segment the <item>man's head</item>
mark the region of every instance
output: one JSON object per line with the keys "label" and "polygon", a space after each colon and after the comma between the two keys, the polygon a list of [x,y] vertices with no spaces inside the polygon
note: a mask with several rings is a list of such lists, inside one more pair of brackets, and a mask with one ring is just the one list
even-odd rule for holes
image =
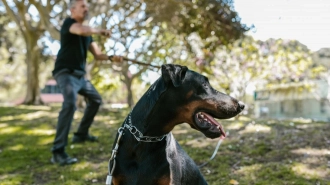
{"label": "man's head", "polygon": [[70,3],[69,7],[71,12],[71,17],[77,21],[79,22],[83,22],[84,20],[88,18],[88,4],[86,0],[71,0]]}

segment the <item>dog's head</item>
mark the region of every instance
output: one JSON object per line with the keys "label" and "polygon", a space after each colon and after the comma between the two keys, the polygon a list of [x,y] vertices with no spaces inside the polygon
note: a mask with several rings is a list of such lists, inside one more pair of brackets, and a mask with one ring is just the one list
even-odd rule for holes
{"label": "dog's head", "polygon": [[219,92],[212,87],[206,77],[183,66],[170,64],[166,65],[162,65],[162,76],[154,83],[140,100],[135,107],[141,111],[145,111],[144,122],[154,122],[157,120],[162,120],[165,124],[165,130],[170,131],[175,125],[186,122],[193,128],[203,133],[207,137],[214,138],[226,135],[221,125],[216,119],[227,119],[235,116],[241,112],[244,108],[244,104],[233,98],[223,93]]}
{"label": "dog's head", "polygon": [[235,116],[241,112],[244,108],[244,104],[229,96],[214,89],[209,83],[208,78],[196,72],[190,70],[186,67],[177,65],[162,65],[162,77],[169,88],[167,90],[172,92],[172,96],[176,96],[176,102],[181,102],[182,104],[179,109],[181,115],[177,115],[178,118],[184,115],[185,119],[184,121],[188,123],[191,127],[202,132],[206,136],[212,138],[218,137],[222,135],[225,136],[225,133],[220,123],[215,119],[227,119]]}

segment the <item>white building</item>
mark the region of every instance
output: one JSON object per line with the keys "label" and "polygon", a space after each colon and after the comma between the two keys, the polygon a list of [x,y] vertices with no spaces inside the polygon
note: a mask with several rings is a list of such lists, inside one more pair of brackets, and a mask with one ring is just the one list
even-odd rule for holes
{"label": "white building", "polygon": [[318,80],[318,81],[301,82],[297,83],[280,84],[266,89],[260,89],[256,91],[254,96],[255,102],[255,113],[256,117],[273,118],[280,119],[303,118],[324,121],[330,121],[330,106],[329,102],[327,98],[328,92],[329,87],[327,81]]}

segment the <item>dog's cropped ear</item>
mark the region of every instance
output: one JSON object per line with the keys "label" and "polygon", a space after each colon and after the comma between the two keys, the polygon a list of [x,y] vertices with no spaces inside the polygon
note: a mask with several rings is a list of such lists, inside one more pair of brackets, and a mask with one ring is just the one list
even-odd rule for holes
{"label": "dog's cropped ear", "polygon": [[170,81],[175,86],[173,87],[177,87],[181,85],[185,77],[186,73],[188,69],[186,66],[177,65],[171,64],[164,64],[166,65],[162,65],[161,72],[162,70],[162,77],[167,85]]}

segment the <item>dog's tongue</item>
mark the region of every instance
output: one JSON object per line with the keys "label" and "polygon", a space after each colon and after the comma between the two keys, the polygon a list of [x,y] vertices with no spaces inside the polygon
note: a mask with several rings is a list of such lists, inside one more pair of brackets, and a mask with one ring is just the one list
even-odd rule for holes
{"label": "dog's tongue", "polygon": [[212,116],[204,112],[203,111],[204,116],[213,124],[217,126],[218,129],[220,130],[222,135],[220,136],[222,140],[223,139],[226,137],[226,133],[225,133],[223,128],[221,124],[215,120]]}

